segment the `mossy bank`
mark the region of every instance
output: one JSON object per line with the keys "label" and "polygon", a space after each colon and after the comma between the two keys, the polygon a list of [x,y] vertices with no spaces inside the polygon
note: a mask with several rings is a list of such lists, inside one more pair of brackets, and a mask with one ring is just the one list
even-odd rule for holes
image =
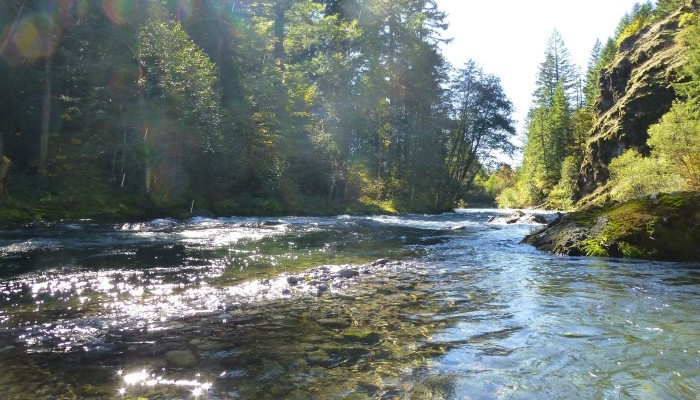
{"label": "mossy bank", "polygon": [[524,242],[531,244],[539,249],[559,255],[617,257],[621,257],[679,261],[700,261],[700,193],[676,193],[653,195],[621,203],[612,203],[601,206],[593,206],[561,216],[543,229],[525,237]]}

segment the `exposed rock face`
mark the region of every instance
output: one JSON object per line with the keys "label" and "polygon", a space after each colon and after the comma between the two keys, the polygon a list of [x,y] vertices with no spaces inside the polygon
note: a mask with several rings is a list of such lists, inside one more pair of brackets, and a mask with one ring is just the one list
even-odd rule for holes
{"label": "exposed rock face", "polygon": [[661,21],[646,28],[622,41],[618,54],[609,67],[602,72],[599,83],[601,95],[596,105],[597,122],[591,133],[583,163],[579,183],[580,192],[584,197],[605,184],[609,177],[608,166],[611,160],[631,148],[647,154],[648,127],[657,122],[671,107],[676,95],[672,85],[684,79],[679,70],[685,62],[687,53],[678,39],[679,34],[682,30],[681,23],[682,17],[685,13],[698,11],[698,5],[696,1],[692,3]]}

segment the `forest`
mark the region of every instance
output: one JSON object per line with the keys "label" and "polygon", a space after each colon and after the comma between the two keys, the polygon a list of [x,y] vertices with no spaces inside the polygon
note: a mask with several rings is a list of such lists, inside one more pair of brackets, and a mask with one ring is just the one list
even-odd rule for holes
{"label": "forest", "polygon": [[[548,42],[527,120],[524,149],[516,148],[512,105],[497,78],[471,60],[452,67],[441,54],[446,19],[433,0],[225,0],[219,1],[127,0],[1,0],[0,5],[0,91],[0,219],[15,220],[98,217],[182,216],[191,214],[238,215],[438,212],[465,205],[536,206],[570,210],[581,197],[581,173],[586,144],[597,119],[596,104],[600,104],[600,76],[629,37],[678,10],[685,1],[669,0],[638,4],[625,16],[608,42],[594,44],[588,69],[582,72],[573,64],[561,36],[555,31]],[[699,189],[700,139],[697,102],[700,95],[700,31],[695,13],[688,13],[683,21],[689,56],[677,92],[681,95],[667,115],[650,129],[649,144],[640,152],[631,150],[610,164],[614,196],[622,200],[642,193]],[[525,159],[517,168],[498,162],[522,149]],[[648,173],[659,178],[634,182]],[[682,125],[685,143],[675,139]]]}
{"label": "forest", "polygon": [[472,60],[457,68],[448,65],[439,51],[446,19],[433,0],[389,0],[177,1],[5,1],[0,2],[0,26],[7,27],[2,37],[0,127],[4,170],[2,198],[5,217],[63,217],[209,213],[217,215],[424,211],[441,211],[467,196],[477,175],[500,153],[511,154],[516,150],[508,139],[516,133],[511,116],[512,107],[497,78],[485,72]]}

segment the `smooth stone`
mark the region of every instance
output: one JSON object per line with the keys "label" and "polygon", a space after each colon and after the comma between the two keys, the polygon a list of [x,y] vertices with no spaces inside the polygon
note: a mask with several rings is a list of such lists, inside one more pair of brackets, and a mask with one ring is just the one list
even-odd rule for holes
{"label": "smooth stone", "polygon": [[370,265],[374,267],[378,266],[382,266],[390,263],[391,261],[388,259],[379,259],[370,264]]}
{"label": "smooth stone", "polygon": [[197,359],[193,353],[189,350],[172,350],[165,353],[165,358],[168,363],[181,368],[189,367],[195,365],[197,361]]}
{"label": "smooth stone", "polygon": [[327,318],[323,318],[325,319],[320,319],[316,322],[320,325],[326,328],[333,329],[344,329],[350,326],[351,325],[348,321],[341,319]]}
{"label": "smooth stone", "polygon": [[316,295],[317,297],[321,295],[329,290],[328,286],[324,285],[319,285],[316,290],[317,290]]}
{"label": "smooth stone", "polygon": [[227,346],[226,345],[218,341],[205,341],[201,343],[197,346],[198,351],[199,350],[206,351],[210,351],[214,350],[214,351],[223,349]]}
{"label": "smooth stone", "polygon": [[290,286],[294,286],[298,284],[300,280],[299,279],[299,278],[292,276],[291,276],[287,278],[287,282]]}
{"label": "smooth stone", "polygon": [[355,270],[351,269],[341,269],[337,274],[339,277],[347,279],[355,277],[359,275],[359,272]]}
{"label": "smooth stone", "polygon": [[2,348],[0,348],[0,353],[3,353],[11,350],[15,348],[15,346],[9,345]]}

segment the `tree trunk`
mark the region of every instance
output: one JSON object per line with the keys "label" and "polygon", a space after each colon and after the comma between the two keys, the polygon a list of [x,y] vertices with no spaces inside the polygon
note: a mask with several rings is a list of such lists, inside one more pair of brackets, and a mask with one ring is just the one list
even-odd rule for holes
{"label": "tree trunk", "polygon": [[145,110],[145,103],[144,92],[145,80],[143,64],[139,54],[138,61],[138,100],[139,118],[140,126],[143,130],[143,138],[144,154],[143,158],[144,166],[144,188],[147,194],[151,192],[151,184],[152,176],[151,163],[149,155],[148,128],[147,129],[144,116]]}
{"label": "tree trunk", "polygon": [[11,160],[0,153],[0,201],[2,201],[4,197],[6,180],[11,166]]}
{"label": "tree trunk", "polygon": [[274,56],[278,67],[281,71],[285,71],[286,55],[286,51],[284,46],[286,23],[286,12],[290,9],[291,5],[287,0],[278,0],[275,7],[274,26],[275,41],[274,48]]}
{"label": "tree trunk", "polygon": [[52,84],[52,76],[51,72],[52,66],[52,57],[47,57],[45,63],[45,89],[43,97],[42,108],[41,129],[40,133],[39,154],[38,167],[37,171],[39,175],[45,176],[47,173],[47,164],[48,146],[50,122],[51,110]]}

